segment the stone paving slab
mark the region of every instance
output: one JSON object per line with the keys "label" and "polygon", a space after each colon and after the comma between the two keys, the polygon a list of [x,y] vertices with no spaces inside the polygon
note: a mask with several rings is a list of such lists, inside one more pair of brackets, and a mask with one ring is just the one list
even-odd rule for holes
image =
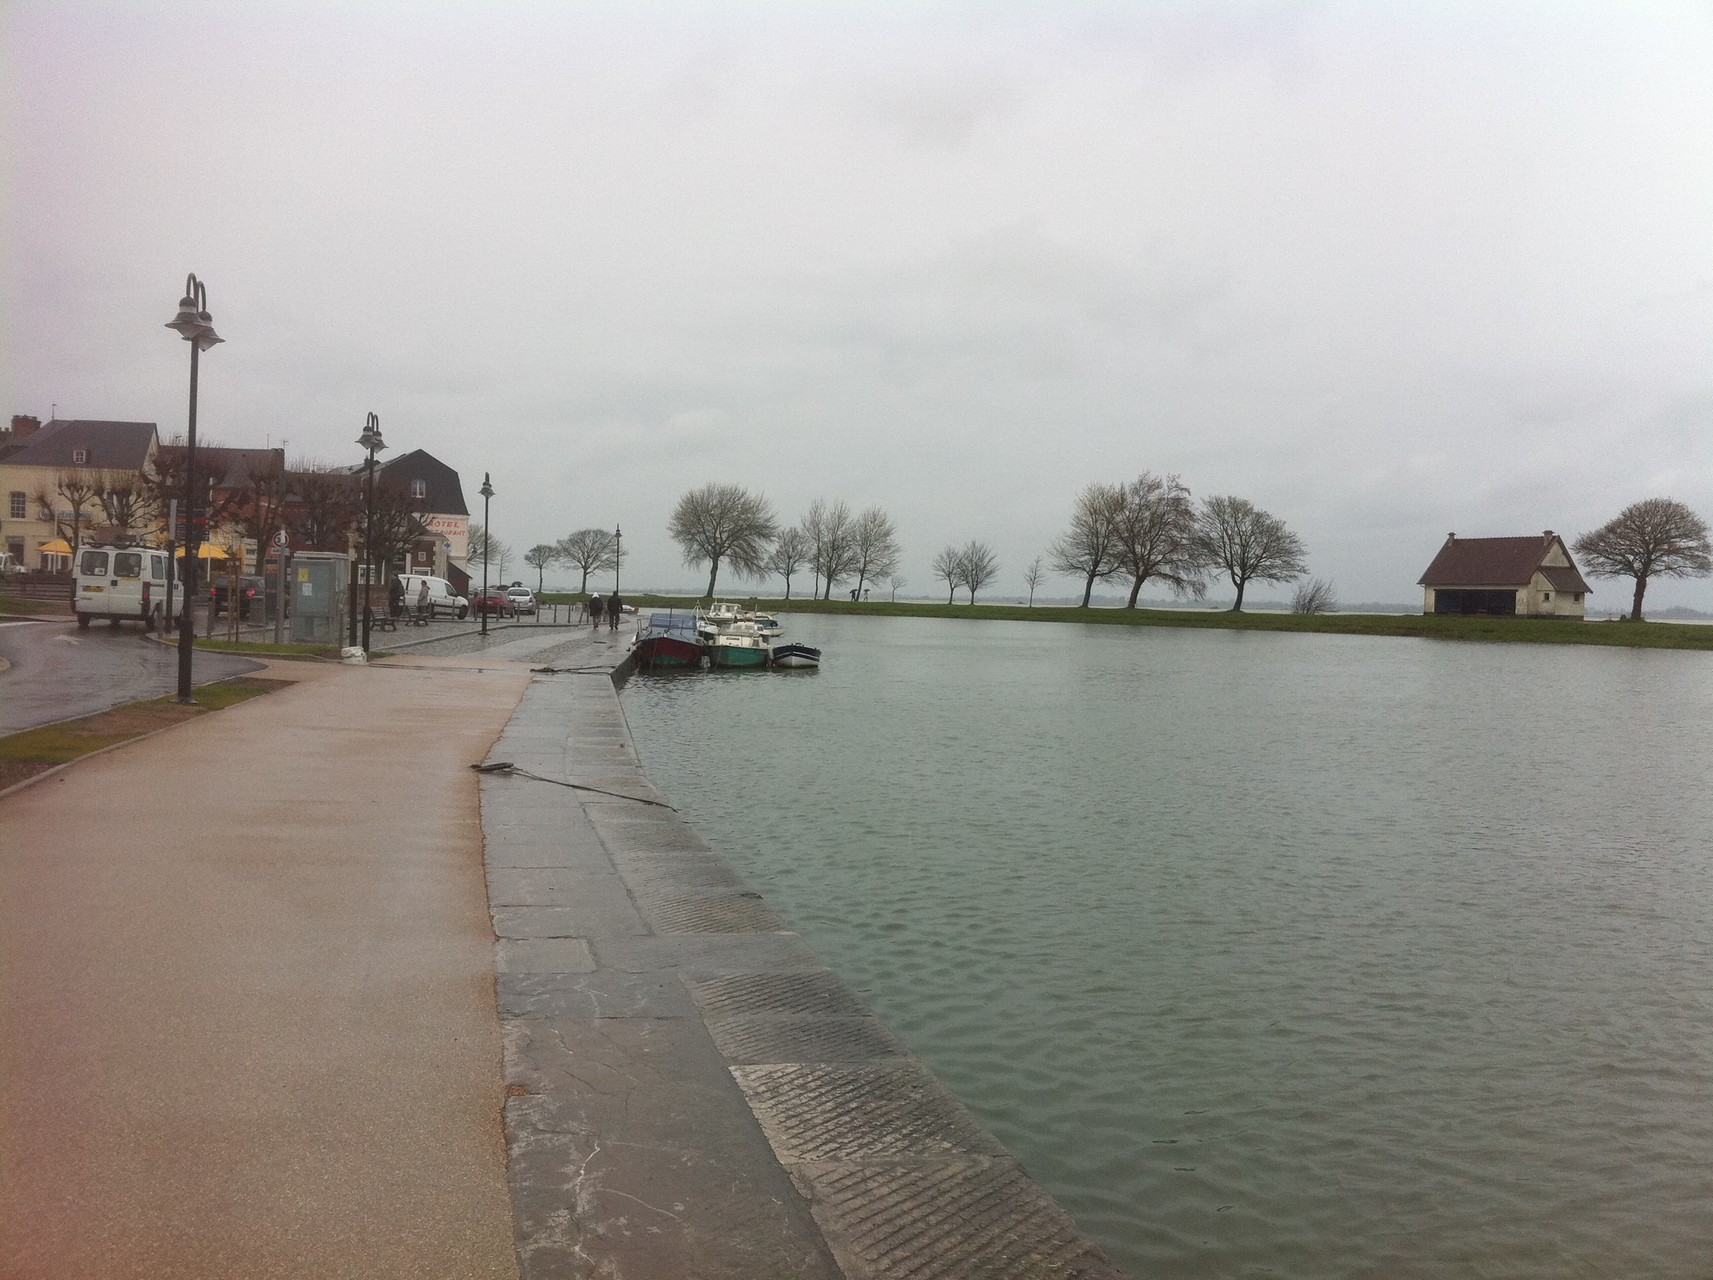
{"label": "stone paving slab", "polygon": [[1022,1168],[733,869],[661,799],[637,761],[611,677],[538,675],[490,757],[635,798],[623,799],[511,775],[485,775],[481,783],[509,1098],[505,1114],[520,1264],[526,1280],[564,1277],[925,1278],[981,1280],[1110,1280],[1120,1275]]}

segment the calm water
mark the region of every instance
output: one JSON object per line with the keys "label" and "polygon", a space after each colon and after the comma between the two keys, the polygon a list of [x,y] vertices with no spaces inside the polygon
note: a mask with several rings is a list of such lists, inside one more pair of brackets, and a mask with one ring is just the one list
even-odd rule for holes
{"label": "calm water", "polygon": [[827,649],[822,671],[635,678],[622,701],[655,781],[975,1111],[1120,1263],[1139,1276],[1710,1276],[1713,1261],[1713,656],[1356,638],[944,621],[786,617],[787,635]]}

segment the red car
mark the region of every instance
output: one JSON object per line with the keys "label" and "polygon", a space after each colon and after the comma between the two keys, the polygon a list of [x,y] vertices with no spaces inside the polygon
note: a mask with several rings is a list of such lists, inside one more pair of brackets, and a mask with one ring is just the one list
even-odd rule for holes
{"label": "red car", "polygon": [[495,587],[483,592],[477,592],[471,602],[472,611],[478,616],[491,615],[502,617],[516,617],[516,608],[503,587]]}

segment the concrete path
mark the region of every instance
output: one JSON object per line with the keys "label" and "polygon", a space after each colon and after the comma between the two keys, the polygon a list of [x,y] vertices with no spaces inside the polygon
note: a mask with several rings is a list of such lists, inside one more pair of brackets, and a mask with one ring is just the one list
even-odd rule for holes
{"label": "concrete path", "polygon": [[279,663],[272,672],[299,684],[86,762],[0,801],[0,1093],[0,1270],[8,1277],[504,1277],[516,1275],[501,1126],[501,1049],[492,987],[493,939],[484,893],[475,763],[507,722],[529,677],[522,671],[394,670]]}

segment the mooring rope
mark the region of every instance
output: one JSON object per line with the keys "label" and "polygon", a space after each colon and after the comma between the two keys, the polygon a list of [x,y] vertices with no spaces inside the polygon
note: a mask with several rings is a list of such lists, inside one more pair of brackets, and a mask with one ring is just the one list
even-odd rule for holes
{"label": "mooring rope", "polygon": [[570,788],[668,809],[677,812],[674,806],[661,801],[611,791],[583,784],[578,784],[537,774],[517,767],[514,763],[502,761],[488,764],[471,764],[470,769],[485,774],[499,774],[524,777]]}

